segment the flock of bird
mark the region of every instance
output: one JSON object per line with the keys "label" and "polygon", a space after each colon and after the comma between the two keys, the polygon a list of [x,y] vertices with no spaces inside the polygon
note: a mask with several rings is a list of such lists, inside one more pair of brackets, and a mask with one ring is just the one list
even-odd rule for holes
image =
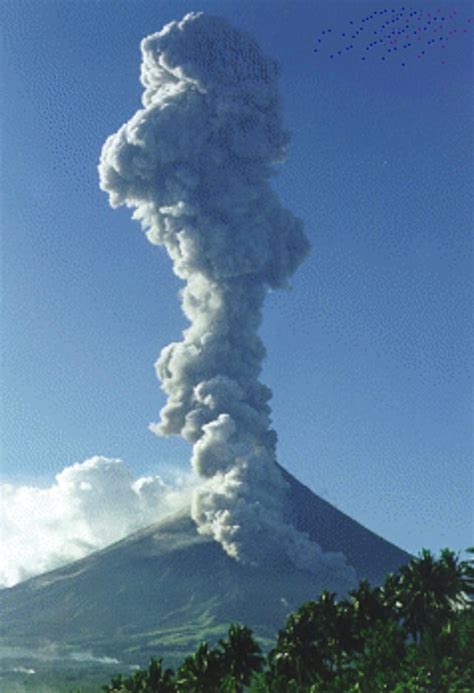
{"label": "flock of bird", "polygon": [[382,61],[396,60],[405,68],[409,56],[421,60],[430,53],[436,55],[442,64],[446,64],[445,50],[450,40],[468,33],[472,28],[472,17],[461,17],[457,9],[444,10],[440,8],[427,10],[419,10],[402,7],[397,9],[387,8],[376,10],[361,18],[349,20],[347,28],[338,30],[330,28],[324,29],[316,39],[317,45],[313,52],[327,56],[331,61],[355,53],[363,63],[373,58]]}

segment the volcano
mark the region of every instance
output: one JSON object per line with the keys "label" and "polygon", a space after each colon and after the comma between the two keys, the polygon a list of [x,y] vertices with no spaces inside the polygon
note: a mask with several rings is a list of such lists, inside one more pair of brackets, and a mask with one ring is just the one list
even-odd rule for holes
{"label": "volcano", "polygon": [[[264,647],[270,644],[288,614],[326,589],[342,595],[353,586],[329,571],[319,575],[299,569],[292,562],[281,557],[273,563],[252,567],[230,558],[216,541],[197,532],[188,507],[181,512],[135,533],[116,543],[83,559],[31,579],[0,592],[1,623],[0,628],[0,645],[6,669],[29,670],[50,675],[59,668],[81,668],[80,683],[86,679],[86,671],[99,667],[104,682],[104,669],[127,671],[127,667],[146,663],[150,655],[164,657],[167,663],[175,665],[203,639],[212,643],[225,634],[231,622],[241,622],[252,628]],[[388,571],[395,571],[410,559],[410,555],[373,533],[315,494],[280,467],[288,488],[285,517],[297,530],[304,532],[325,551],[342,551],[359,579],[366,578],[373,584],[381,583]],[[33,686],[35,674],[27,678]],[[36,681],[35,691],[43,690]],[[64,690],[49,687],[44,690]]]}
{"label": "volcano", "polygon": [[144,88],[140,108],[103,144],[99,166],[100,188],[108,194],[111,207],[130,207],[151,244],[165,247],[176,275],[185,283],[180,293],[183,311],[189,323],[180,340],[164,346],[155,367],[168,401],[150,430],[162,436],[179,436],[193,445],[191,463],[199,479],[190,507],[79,561],[31,579],[0,593],[1,612],[0,643],[6,663],[0,676],[10,676],[5,692],[17,691],[15,675],[26,676],[34,692],[66,689],[56,686],[59,677],[84,684],[92,666],[109,666],[124,671],[156,655],[174,666],[203,639],[212,643],[226,634],[230,623],[241,622],[252,628],[264,647],[271,643],[288,614],[326,589],[343,596],[363,577],[376,584],[410,557],[354,521],[307,489],[277,464],[277,434],[271,426],[271,390],[259,380],[266,351],[259,332],[268,290],[285,289],[311,248],[301,220],[284,207],[269,182],[286,155],[288,141],[278,90],[279,66],[244,32],[233,28],[224,19],[192,12],[143,39],[140,79]]}

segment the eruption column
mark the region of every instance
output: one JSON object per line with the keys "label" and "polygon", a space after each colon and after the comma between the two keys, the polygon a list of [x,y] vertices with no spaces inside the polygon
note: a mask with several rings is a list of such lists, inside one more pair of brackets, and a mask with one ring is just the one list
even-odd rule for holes
{"label": "eruption column", "polygon": [[268,182],[275,164],[284,160],[288,138],[281,126],[281,109],[277,89],[278,68],[272,60],[264,57],[254,41],[219,18],[192,13],[141,41],[143,107],[104,144],[99,168],[101,188],[109,194],[111,206],[132,206],[151,243],[166,246],[176,274],[186,282],[182,295],[183,310],[190,322],[181,342],[165,346],[155,367],[169,400],[161,412],[161,421],[150,428],[161,435],[180,435],[193,444],[192,464],[204,482],[195,493],[191,512],[200,532],[211,535],[236,559],[255,564],[283,553],[299,566],[316,570],[329,564],[343,572],[349,570],[340,554],[323,554],[320,548],[282,519],[286,486],[276,462],[276,435],[270,426],[270,390],[258,381],[265,349],[258,335],[264,298],[269,288],[284,287],[310,249],[300,221],[282,206]]}

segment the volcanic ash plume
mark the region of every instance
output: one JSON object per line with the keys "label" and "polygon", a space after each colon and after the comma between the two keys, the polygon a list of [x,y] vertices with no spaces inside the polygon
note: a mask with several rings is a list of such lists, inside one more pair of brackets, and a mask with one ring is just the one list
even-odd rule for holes
{"label": "volcanic ash plume", "polygon": [[166,246],[176,274],[186,282],[182,295],[182,307],[191,324],[183,333],[183,341],[165,346],[155,367],[169,400],[161,412],[161,421],[150,428],[160,435],[180,435],[193,444],[192,464],[204,482],[194,495],[192,514],[200,532],[214,537],[231,557],[256,564],[282,552],[306,568],[329,562],[341,570],[348,570],[340,554],[323,555],[319,547],[282,520],[286,487],[276,463],[276,435],[270,426],[269,389],[258,381],[265,349],[258,335],[264,298],[269,288],[284,287],[309,250],[301,222],[283,207],[268,182],[275,164],[283,161],[288,137],[282,129],[276,63],[262,55],[254,41],[219,18],[191,13],[141,41],[143,107],[105,143],[99,168],[102,189],[109,193],[111,206],[125,205],[136,208],[133,217],[140,220],[150,243]]}

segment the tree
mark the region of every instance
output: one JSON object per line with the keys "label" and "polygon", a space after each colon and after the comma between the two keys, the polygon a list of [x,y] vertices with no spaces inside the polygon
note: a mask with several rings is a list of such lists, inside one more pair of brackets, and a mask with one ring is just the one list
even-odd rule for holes
{"label": "tree", "polygon": [[219,648],[221,653],[223,669],[226,673],[226,688],[236,693],[241,693],[245,687],[249,685],[253,673],[259,671],[263,668],[264,660],[258,643],[254,640],[252,632],[248,627],[236,624],[230,626],[227,640],[219,640]]}
{"label": "tree", "polygon": [[354,625],[359,634],[363,632],[367,627],[371,627],[377,621],[385,620],[391,614],[391,609],[384,602],[382,589],[379,587],[372,587],[367,580],[362,579],[357,588],[349,592],[353,614]]}
{"label": "tree", "polygon": [[471,557],[467,560],[461,562],[463,574],[463,593],[466,598],[466,603],[472,606],[474,602],[474,547],[468,547],[467,552]]}
{"label": "tree", "polygon": [[120,691],[125,690],[125,686],[126,680],[122,673],[112,677],[111,682],[112,683],[102,686],[102,690],[106,693],[115,693]]}
{"label": "tree", "polygon": [[178,691],[185,691],[191,693],[219,693],[221,682],[224,677],[225,672],[223,667],[222,656],[218,651],[210,649],[206,642],[202,642],[198,647],[195,653],[186,658],[184,662],[178,670],[176,676],[176,687]]}
{"label": "tree", "polygon": [[147,673],[147,684],[149,687],[151,693],[174,693],[176,689],[174,682],[174,672],[171,668],[164,669],[162,665],[162,659],[151,658]]}
{"label": "tree", "polygon": [[345,600],[336,603],[335,594],[324,591],[317,601],[305,603],[295,614],[290,615],[284,628],[278,635],[276,647],[269,654],[270,672],[276,680],[294,681],[301,690],[318,680],[328,684],[348,666],[357,645],[357,640],[354,628],[353,609],[351,603]]}
{"label": "tree", "polygon": [[454,609],[463,606],[466,602],[465,590],[468,589],[468,573],[465,563],[461,563],[452,551],[444,549],[437,561],[429,550],[423,549],[419,557],[415,558],[407,565],[400,569],[400,577],[398,585],[398,597],[401,605],[400,614],[408,632],[416,643],[428,631],[439,630],[447,623]]}
{"label": "tree", "polygon": [[377,619],[372,623],[371,627],[364,630],[361,643],[362,647],[352,661],[352,668],[355,674],[353,679],[364,693],[375,693],[386,690],[392,690],[393,685],[398,681],[400,665],[406,653],[405,635],[400,625],[391,619]]}
{"label": "tree", "polygon": [[394,693],[468,693],[474,690],[474,613],[472,609],[464,608],[453,613],[450,623],[444,626],[440,633],[435,634],[427,632],[420,643],[412,643],[408,645],[406,655],[400,666],[398,679],[393,689]]}
{"label": "tree", "polygon": [[288,683],[294,680],[301,689],[305,683],[309,683],[314,676],[317,668],[321,663],[316,643],[317,633],[317,627],[315,621],[315,602],[307,602],[297,612],[289,616],[284,629],[279,632],[275,648],[269,654],[270,676],[277,690],[276,684],[277,680]]}
{"label": "tree", "polygon": [[148,670],[140,670],[133,673],[130,677],[126,678],[121,674],[112,678],[110,685],[103,686],[102,689],[107,693],[174,693],[176,690],[173,679],[175,673],[170,669],[163,669],[161,659],[151,658]]}

